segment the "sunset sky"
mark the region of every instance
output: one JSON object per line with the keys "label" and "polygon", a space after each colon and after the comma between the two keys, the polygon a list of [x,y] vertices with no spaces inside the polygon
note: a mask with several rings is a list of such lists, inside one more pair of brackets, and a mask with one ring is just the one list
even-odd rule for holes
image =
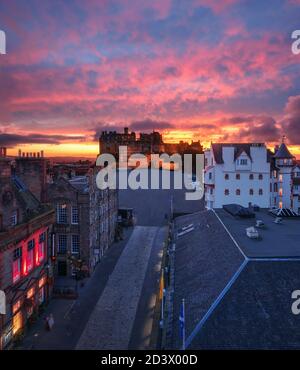
{"label": "sunset sky", "polygon": [[0,55],[0,145],[9,147],[12,155],[20,148],[30,152],[43,149],[48,156],[76,155],[94,157],[98,152],[97,138],[102,130],[129,128],[137,132],[157,129],[163,132],[165,141],[200,139],[207,146],[210,142],[265,141],[272,147],[285,134],[293,152],[300,157],[300,56],[291,53],[292,32],[300,28],[300,0],[85,0],[0,0],[0,29],[7,33],[7,55]]}

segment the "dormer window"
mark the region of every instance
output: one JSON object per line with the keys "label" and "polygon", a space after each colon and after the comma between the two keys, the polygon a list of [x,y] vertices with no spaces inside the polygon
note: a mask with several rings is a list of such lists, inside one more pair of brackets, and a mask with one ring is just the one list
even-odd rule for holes
{"label": "dormer window", "polygon": [[240,165],[245,166],[248,164],[248,160],[246,159],[240,159]]}

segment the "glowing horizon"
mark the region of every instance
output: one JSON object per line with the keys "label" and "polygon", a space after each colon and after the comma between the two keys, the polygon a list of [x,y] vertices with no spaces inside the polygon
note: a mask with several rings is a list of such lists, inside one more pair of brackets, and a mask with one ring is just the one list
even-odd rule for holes
{"label": "glowing horizon", "polygon": [[30,151],[44,150],[50,156],[85,156],[92,157],[98,153],[97,138],[103,129],[121,131],[125,125],[137,133],[158,130],[163,133],[165,142],[200,140],[206,147],[211,142],[266,142],[271,148],[286,134],[291,151],[300,157],[300,56],[291,52],[291,33],[299,24],[300,1],[296,0],[276,0],[276,8],[257,0],[246,1],[230,0],[190,0],[185,3],[172,0],[120,0],[79,2],[74,0],[60,2],[28,0],[2,0],[0,4],[0,28],[5,31],[7,39],[7,54],[0,57],[0,145],[9,147],[11,153],[17,153],[18,148]]}

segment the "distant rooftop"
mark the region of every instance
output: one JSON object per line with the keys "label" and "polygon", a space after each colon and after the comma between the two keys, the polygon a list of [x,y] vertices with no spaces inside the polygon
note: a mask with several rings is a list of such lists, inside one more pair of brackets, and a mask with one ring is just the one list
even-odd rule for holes
{"label": "distant rooftop", "polygon": [[78,190],[84,193],[87,193],[89,190],[89,185],[87,176],[75,176],[68,180],[70,184]]}
{"label": "distant rooftop", "polygon": [[274,158],[279,159],[293,159],[295,158],[290,152],[285,143],[284,142],[280,145],[279,149],[276,152],[274,156]]}
{"label": "distant rooftop", "polygon": [[266,145],[262,143],[212,143],[212,148],[214,155],[215,160],[217,164],[222,164],[223,162],[223,148],[226,147],[233,147],[234,149],[234,159],[235,159],[241,154],[244,152],[248,155],[251,160],[251,155],[250,148],[253,147],[263,147]]}

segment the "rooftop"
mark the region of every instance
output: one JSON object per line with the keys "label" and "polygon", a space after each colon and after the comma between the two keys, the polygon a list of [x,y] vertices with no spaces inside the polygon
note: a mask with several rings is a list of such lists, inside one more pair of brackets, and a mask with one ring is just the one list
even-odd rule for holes
{"label": "rooftop", "polygon": [[299,317],[291,313],[291,295],[294,290],[299,289],[300,283],[299,271],[300,267],[300,241],[299,219],[284,219],[283,224],[279,225],[273,223],[274,219],[265,209],[256,213],[256,219],[262,220],[266,226],[266,230],[260,230],[262,241],[256,241],[248,239],[245,232],[245,228],[255,224],[255,219],[236,219],[222,210],[204,211],[177,218],[175,222],[175,229],[177,235],[175,257],[175,284],[174,288],[172,346],[180,349],[179,327],[178,320],[181,300],[185,297],[186,327],[186,343],[188,349],[288,349],[299,348],[300,344],[298,333],[300,329]]}
{"label": "rooftop", "polygon": [[[274,216],[270,215],[267,210],[261,210],[256,212],[256,219],[243,219],[234,217],[222,209],[220,209],[215,211],[239,245],[240,247],[247,257],[256,258],[270,257],[275,258],[285,258],[300,257],[300,219],[284,218],[282,224],[275,224],[274,221],[275,220]],[[256,220],[262,220],[265,225],[265,229],[258,229],[262,239],[258,240],[249,239],[246,234],[246,227],[255,226]]]}

